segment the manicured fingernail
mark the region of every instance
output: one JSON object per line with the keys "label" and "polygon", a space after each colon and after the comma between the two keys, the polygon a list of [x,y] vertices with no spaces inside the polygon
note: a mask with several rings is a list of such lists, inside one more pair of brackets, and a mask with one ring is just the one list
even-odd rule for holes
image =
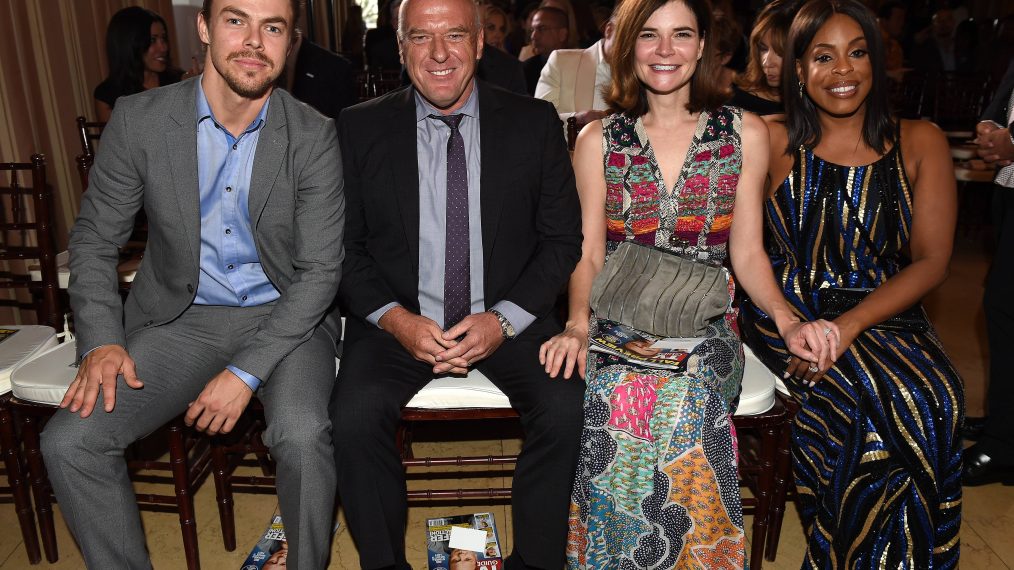
{"label": "manicured fingernail", "polygon": [[783,375],[783,379],[788,379],[790,376],[791,375],[790,372],[786,371]]}

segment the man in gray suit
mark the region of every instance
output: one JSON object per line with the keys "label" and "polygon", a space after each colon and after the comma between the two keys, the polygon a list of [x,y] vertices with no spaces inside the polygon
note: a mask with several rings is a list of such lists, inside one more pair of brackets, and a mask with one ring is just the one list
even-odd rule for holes
{"label": "man in gray suit", "polygon": [[[264,437],[278,465],[278,494],[290,546],[289,562],[300,568],[323,568],[329,551],[336,480],[327,407],[335,376],[334,356],[340,325],[331,309],[340,277],[344,209],[339,154],[334,123],[273,86],[282,68],[293,37],[298,0],[206,0],[197,21],[200,37],[208,47],[203,76],[119,100],[106,129],[77,222],[70,236],[71,297],[82,358],[79,373],[43,435],[43,456],[63,512],[90,568],[148,568],[151,564],[122,453],[126,446],[186,411],[185,422],[210,434],[229,432],[255,392],[263,403],[268,426]],[[117,251],[131,232],[134,215],[144,207],[150,232],[144,258],[126,302],[121,304],[116,281]]]}

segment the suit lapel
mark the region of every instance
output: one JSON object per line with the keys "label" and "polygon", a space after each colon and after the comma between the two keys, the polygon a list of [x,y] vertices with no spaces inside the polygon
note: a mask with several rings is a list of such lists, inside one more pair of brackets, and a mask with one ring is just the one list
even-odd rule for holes
{"label": "suit lapel", "polygon": [[407,242],[411,255],[411,261],[414,272],[415,281],[418,281],[419,245],[419,185],[417,139],[417,125],[414,98],[415,89],[407,88],[394,100],[396,107],[389,117],[390,129],[383,132],[392,132],[390,143],[392,161],[386,166],[393,170],[394,190]]}
{"label": "suit lapel", "polygon": [[248,208],[252,225],[256,228],[285,158],[289,143],[286,113],[280,96],[276,90],[271,96],[265,122],[259,135],[251,172]]}
{"label": "suit lapel", "polygon": [[506,174],[502,170],[503,158],[511,155],[511,148],[506,135],[513,132],[516,127],[509,124],[500,110],[502,103],[495,90],[489,88],[482,82],[477,82],[479,88],[481,173],[480,178],[480,192],[482,235],[484,266],[489,267],[494,242],[500,217],[501,206],[505,191],[502,183]]}
{"label": "suit lapel", "polygon": [[194,262],[199,264],[200,240],[200,205],[197,150],[196,89],[200,88],[199,78],[188,81],[189,85],[177,91],[178,95],[171,101],[170,116],[177,125],[166,130],[165,137],[173,181],[182,222],[190,247]]}
{"label": "suit lapel", "polygon": [[595,84],[598,60],[598,45],[597,43],[582,52],[579,60],[576,80],[575,85],[575,111],[589,110],[593,108]]}

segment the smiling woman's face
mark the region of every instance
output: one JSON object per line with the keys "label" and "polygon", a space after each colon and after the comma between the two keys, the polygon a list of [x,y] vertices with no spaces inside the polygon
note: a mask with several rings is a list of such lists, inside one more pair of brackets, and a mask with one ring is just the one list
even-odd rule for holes
{"label": "smiling woman's face", "polygon": [[704,42],[698,31],[698,23],[694,14],[682,1],[674,0],[664,5],[651,14],[640,31],[635,46],[635,73],[648,90],[657,93],[670,93],[688,84],[703,54]]}
{"label": "smiling woman's face", "polygon": [[867,48],[867,42],[860,24],[850,17],[842,14],[835,14],[819,29],[797,65],[797,72],[804,83],[807,94],[821,111],[836,116],[849,116],[864,109],[864,103],[872,87],[872,67]]}
{"label": "smiling woman's face", "polygon": [[168,58],[169,46],[167,32],[165,26],[160,22],[156,21],[151,24],[151,42],[149,47],[143,57],[144,70],[156,73],[162,73],[168,68]]}

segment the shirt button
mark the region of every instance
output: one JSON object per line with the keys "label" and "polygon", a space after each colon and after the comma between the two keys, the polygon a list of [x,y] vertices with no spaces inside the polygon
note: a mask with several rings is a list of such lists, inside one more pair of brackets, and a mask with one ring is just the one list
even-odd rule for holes
{"label": "shirt button", "polygon": [[187,284],[187,289],[188,293],[193,293],[194,289],[192,284]]}
{"label": "shirt button", "polygon": [[233,146],[232,144],[232,150],[237,150],[238,146],[238,144],[234,144]]}
{"label": "shirt button", "polygon": [[233,264],[229,264],[227,267],[227,269],[231,270],[234,269],[234,265]]}
{"label": "shirt button", "polygon": [[232,192],[232,190],[233,190],[231,186],[230,187],[226,187],[226,192]]}
{"label": "shirt button", "polygon": [[231,229],[226,229],[225,232],[226,235],[231,235]]}
{"label": "shirt button", "polygon": [[241,301],[247,301],[248,297],[247,295],[243,295],[241,299],[243,300]]}

